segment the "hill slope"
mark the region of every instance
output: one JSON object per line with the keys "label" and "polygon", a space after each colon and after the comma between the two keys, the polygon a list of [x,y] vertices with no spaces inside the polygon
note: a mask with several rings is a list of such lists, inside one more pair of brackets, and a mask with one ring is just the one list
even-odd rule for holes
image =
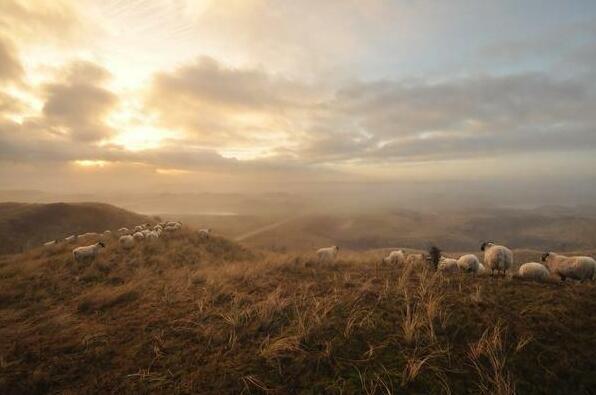
{"label": "hill slope", "polygon": [[446,250],[477,250],[483,240],[494,240],[514,248],[524,248],[562,251],[593,248],[596,244],[596,216],[575,212],[541,212],[533,210],[516,210],[494,209],[484,211],[448,212],[437,214],[400,210],[379,214],[333,215],[306,215],[284,223],[269,230],[244,239],[243,243],[256,247],[280,251],[298,251],[336,244],[349,249],[364,250],[374,248],[405,247],[426,249],[431,242]]}
{"label": "hill slope", "polygon": [[134,225],[151,221],[148,217],[127,211],[108,204],[96,203],[63,203],[41,204],[11,203],[0,203],[0,254],[19,252],[47,241],[66,237],[70,235],[88,232],[102,232],[107,229],[116,229],[121,227]]}
{"label": "hill slope", "polygon": [[186,229],[149,244],[143,242],[127,253],[120,249],[116,240],[111,240],[93,264],[74,264],[68,245],[49,249],[38,248],[23,254],[0,257],[0,393],[393,393],[514,394],[589,394],[596,385],[596,288],[595,284],[530,283],[513,279],[460,275],[445,276],[417,268],[378,266],[383,251],[363,253],[341,253],[339,261],[329,264],[316,263],[307,256],[254,253],[221,237],[204,238]]}

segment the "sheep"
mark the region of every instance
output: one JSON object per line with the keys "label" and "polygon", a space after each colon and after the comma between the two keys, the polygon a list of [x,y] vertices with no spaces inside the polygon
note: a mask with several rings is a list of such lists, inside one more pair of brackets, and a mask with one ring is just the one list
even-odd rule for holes
{"label": "sheep", "polygon": [[205,237],[209,237],[209,236],[212,231],[212,229],[211,228],[208,228],[204,229],[200,229],[198,232],[200,236]]}
{"label": "sheep", "polygon": [[88,232],[78,236],[78,238],[85,239],[95,238],[99,238],[100,236],[98,233],[94,232]]}
{"label": "sheep", "polygon": [[406,263],[408,265],[419,266],[423,266],[428,262],[428,258],[425,254],[421,253],[416,253],[418,254],[410,254],[407,256]]}
{"label": "sheep", "polygon": [[121,246],[125,249],[130,249],[134,247],[135,241],[134,237],[131,235],[124,235],[119,238],[119,242]]}
{"label": "sheep", "polygon": [[495,270],[498,272],[503,271],[503,275],[513,264],[513,254],[511,250],[505,246],[497,245],[492,242],[484,242],[481,246],[481,250],[484,251],[484,263],[487,269],[491,271],[491,276]]}
{"label": "sheep", "polygon": [[539,263],[535,262],[529,262],[522,265],[521,266],[518,271],[519,277],[530,280],[542,282],[547,280],[549,277],[549,270],[543,265]]}
{"label": "sheep", "polygon": [[316,251],[317,256],[319,260],[319,261],[323,262],[324,261],[334,261],[337,256],[339,250],[339,246],[330,246],[332,247],[321,248]]}
{"label": "sheep", "polygon": [[479,262],[478,272],[476,272],[480,275],[488,273],[486,267],[483,265],[484,264]]}
{"label": "sheep", "polygon": [[405,256],[403,250],[399,249],[401,250],[395,250],[390,252],[388,256],[383,258],[382,262],[384,263],[393,264],[403,265],[405,262]]}
{"label": "sheep", "polygon": [[74,260],[77,262],[82,262],[86,260],[94,260],[99,252],[100,248],[104,248],[105,244],[101,241],[93,245],[85,246],[78,247],[72,250]]}
{"label": "sheep", "polygon": [[154,231],[161,230],[163,230],[163,226],[160,224],[156,225],[153,228]]}
{"label": "sheep", "polygon": [[110,237],[112,234],[113,233],[109,230],[105,230],[103,233],[103,236],[106,238]]}
{"label": "sheep", "polygon": [[73,243],[77,241],[78,237],[77,235],[72,235],[67,237],[63,240],[68,243]]}
{"label": "sheep", "polygon": [[541,261],[544,262],[549,271],[558,275],[562,281],[565,281],[567,277],[577,280],[583,281],[596,279],[596,262],[593,258],[585,256],[579,256],[569,257],[557,254],[553,252],[547,252],[543,254]]}
{"label": "sheep", "polygon": [[55,245],[59,243],[59,242],[56,238],[56,240],[49,241],[44,243],[43,244],[44,247],[50,247]]}
{"label": "sheep", "polygon": [[145,238],[150,241],[154,241],[158,239],[159,237],[159,236],[158,232],[154,231],[149,231]]}
{"label": "sheep", "polygon": [[126,235],[130,234],[130,230],[128,228],[124,227],[123,227],[119,229],[118,228],[118,233],[121,235]]}
{"label": "sheep", "polygon": [[137,225],[136,227],[135,225],[134,232],[140,232],[145,228],[141,225]]}
{"label": "sheep", "polygon": [[458,263],[456,259],[450,258],[441,257],[438,265],[437,270],[444,273],[455,273],[459,271],[459,268]]}
{"label": "sheep", "polygon": [[176,231],[180,229],[181,229],[181,225],[178,223],[172,223],[174,224],[169,224],[163,229],[166,231],[171,232]]}
{"label": "sheep", "polygon": [[143,240],[144,238],[145,237],[143,233],[139,232],[136,232],[132,235],[135,240]]}
{"label": "sheep", "polygon": [[471,273],[476,274],[479,270],[480,263],[478,258],[473,254],[468,254],[460,257],[457,261],[457,265],[462,272]]}
{"label": "sheep", "polygon": [[145,237],[151,232],[152,232],[151,230],[147,229],[143,229],[141,232]]}

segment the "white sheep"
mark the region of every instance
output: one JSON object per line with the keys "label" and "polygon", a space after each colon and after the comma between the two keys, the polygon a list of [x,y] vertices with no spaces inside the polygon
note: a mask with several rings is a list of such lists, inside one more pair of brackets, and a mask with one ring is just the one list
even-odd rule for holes
{"label": "white sheep", "polygon": [[492,242],[484,242],[481,246],[481,250],[484,251],[484,264],[488,270],[490,270],[492,275],[496,269],[497,272],[503,271],[503,275],[513,264],[513,254],[511,250],[505,246],[497,245]]}
{"label": "white sheep", "polygon": [[156,225],[153,228],[154,231],[161,230],[163,230],[163,226],[160,224]]}
{"label": "white sheep", "polygon": [[136,232],[132,235],[135,240],[143,240],[144,238],[145,237],[143,233],[139,232]]}
{"label": "white sheep", "polygon": [[171,224],[166,225],[166,226],[164,229],[165,231],[172,232],[176,231],[180,229],[181,229],[181,225],[178,223],[172,223],[174,224],[169,225]]}
{"label": "white sheep", "polygon": [[478,273],[478,274],[483,275],[481,274],[485,274],[487,273],[487,269],[486,268],[483,264],[484,263],[479,262]]}
{"label": "white sheep", "polygon": [[64,239],[65,241],[65,242],[69,243],[73,243],[77,241],[78,236],[76,235],[73,235],[69,236]]}
{"label": "white sheep", "polygon": [[110,230],[105,230],[103,233],[103,237],[106,238],[111,237],[112,233]]}
{"label": "white sheep", "polygon": [[467,254],[462,256],[457,260],[457,264],[459,268],[463,272],[470,273],[474,273],[474,274],[478,273],[480,267],[480,263],[478,258],[473,254]]}
{"label": "white sheep", "polygon": [[92,260],[96,257],[99,252],[100,248],[104,248],[105,244],[101,241],[93,245],[85,246],[78,247],[72,250],[74,260],[77,262],[82,262],[86,260]]}
{"label": "white sheep", "polygon": [[406,263],[407,265],[418,266],[424,266],[427,262],[427,257],[425,254],[421,253],[413,253],[415,254],[410,254],[407,256]]}
{"label": "white sheep", "polygon": [[136,227],[135,225],[134,232],[140,232],[145,228],[141,225],[137,225]]}
{"label": "white sheep", "polygon": [[141,232],[146,238],[147,236],[151,231],[152,233],[152,231],[148,229],[143,229]]}
{"label": "white sheep", "polygon": [[337,256],[339,250],[339,246],[330,246],[332,247],[321,248],[316,251],[317,256],[319,260],[319,261],[323,262],[324,261],[334,261]]}
{"label": "white sheep", "polygon": [[129,249],[133,248],[135,244],[135,240],[133,236],[131,235],[124,235],[119,238],[119,242],[121,246],[125,249]]}
{"label": "white sheep", "polygon": [[569,257],[557,254],[553,252],[548,252],[542,255],[542,260],[551,272],[557,274],[563,282],[567,278],[583,281],[596,279],[596,262],[593,258],[585,256],[579,256]]}
{"label": "white sheep", "polygon": [[121,235],[126,235],[130,234],[130,230],[128,228],[124,227],[123,227],[119,229],[118,228],[118,233]]}
{"label": "white sheep", "polygon": [[403,265],[405,262],[405,256],[403,250],[399,249],[401,250],[395,250],[390,252],[388,256],[384,257],[382,261],[383,263],[392,264]]}
{"label": "white sheep", "polygon": [[79,239],[88,239],[99,238],[100,236],[98,233],[94,232],[88,232],[78,236]]}
{"label": "white sheep", "polygon": [[450,258],[441,257],[438,265],[437,270],[444,273],[455,273],[459,272],[459,267],[456,259]]}
{"label": "white sheep", "polygon": [[159,237],[159,233],[156,231],[149,231],[145,237],[146,239],[150,241],[154,241],[158,239]]}
{"label": "white sheep", "polygon": [[518,271],[519,277],[530,280],[543,282],[549,278],[549,270],[543,265],[539,263],[535,262],[529,262],[520,266]]}
{"label": "white sheep", "polygon": [[204,229],[200,229],[198,232],[200,236],[205,237],[209,237],[209,236],[212,231],[212,229],[210,228],[206,228]]}

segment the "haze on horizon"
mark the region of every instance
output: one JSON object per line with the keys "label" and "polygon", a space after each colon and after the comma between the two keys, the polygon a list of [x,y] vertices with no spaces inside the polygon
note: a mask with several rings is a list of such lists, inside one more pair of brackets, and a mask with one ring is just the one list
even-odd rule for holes
{"label": "haze on horizon", "polygon": [[457,200],[460,195],[477,195],[534,204],[595,202],[596,187],[596,1],[400,1],[130,0],[83,1],[0,0],[0,189],[38,189],[56,193],[177,192],[338,191],[345,194],[410,194],[442,191]]}

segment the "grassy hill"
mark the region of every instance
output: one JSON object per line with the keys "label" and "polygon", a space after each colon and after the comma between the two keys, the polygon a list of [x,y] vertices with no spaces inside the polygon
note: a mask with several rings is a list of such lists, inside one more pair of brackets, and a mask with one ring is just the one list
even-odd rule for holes
{"label": "grassy hill", "polygon": [[40,204],[12,203],[0,203],[0,254],[19,252],[31,247],[39,245],[46,241],[63,238],[71,235],[89,232],[102,232],[107,229],[117,229],[123,226],[137,225],[141,223],[150,222],[150,218],[106,204],[98,203],[62,203]]}
{"label": "grassy hill", "polygon": [[[73,263],[69,247],[39,248],[21,254],[0,257],[0,393],[275,393],[546,394],[591,394],[596,386],[596,284],[550,283],[538,284],[507,278],[460,275],[445,276],[420,268],[382,266],[378,264],[385,251],[341,252],[339,261],[329,264],[316,263],[309,254],[285,254],[254,252],[221,237],[204,238],[186,229],[151,244],[141,243],[128,253],[120,249],[116,240],[111,240],[95,262],[88,264]],[[524,258],[535,259],[540,251],[523,251]]]}

